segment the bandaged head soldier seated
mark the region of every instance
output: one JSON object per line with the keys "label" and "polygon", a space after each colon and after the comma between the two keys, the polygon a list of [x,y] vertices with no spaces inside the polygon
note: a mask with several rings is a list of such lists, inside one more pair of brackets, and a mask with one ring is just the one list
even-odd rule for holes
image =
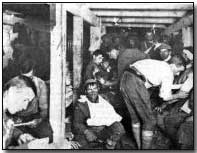
{"label": "bandaged head soldier seated", "polygon": [[120,140],[122,136],[125,132],[124,128],[120,122],[123,118],[118,114],[117,114],[111,104],[99,94],[99,85],[96,81],[92,79],[88,79],[85,83],[84,88],[85,92],[84,90],[85,95],[81,95],[80,98],[77,103],[74,112],[74,123],[73,121],[74,129],[76,134],[75,137],[76,139],[84,149],[91,148],[91,149],[95,148],[99,146],[103,147],[106,149],[115,149],[117,144]]}
{"label": "bandaged head soldier seated", "polygon": [[48,120],[41,117],[38,105],[38,101],[36,87],[32,80],[28,77],[21,75],[14,79],[10,80],[5,86],[3,94],[3,127],[4,131],[3,136],[3,145],[4,149],[9,148],[9,146],[16,146],[24,144],[26,144],[31,141],[37,138],[43,138],[48,137],[50,142],[52,141],[52,130]]}

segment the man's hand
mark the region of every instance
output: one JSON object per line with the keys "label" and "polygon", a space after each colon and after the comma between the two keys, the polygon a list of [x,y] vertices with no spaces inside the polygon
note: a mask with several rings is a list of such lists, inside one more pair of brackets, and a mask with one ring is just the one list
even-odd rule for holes
{"label": "man's hand", "polygon": [[97,139],[96,135],[92,132],[88,130],[85,130],[84,135],[85,133],[86,139],[90,142],[92,142],[96,140]]}
{"label": "man's hand", "polygon": [[33,128],[34,128],[39,124],[41,123],[42,119],[41,118],[39,119],[35,119],[30,122],[32,123],[28,125],[28,127]]}
{"label": "man's hand", "polygon": [[18,139],[18,141],[19,145],[30,142],[31,141],[35,139],[31,134],[25,133],[21,135],[20,135]]}
{"label": "man's hand", "polygon": [[178,96],[178,98],[183,99],[187,98],[189,95],[189,93],[183,91],[179,91]]}
{"label": "man's hand", "polygon": [[168,106],[166,105],[168,104],[164,103],[160,106],[155,108],[154,110],[160,113],[162,113],[162,111]]}

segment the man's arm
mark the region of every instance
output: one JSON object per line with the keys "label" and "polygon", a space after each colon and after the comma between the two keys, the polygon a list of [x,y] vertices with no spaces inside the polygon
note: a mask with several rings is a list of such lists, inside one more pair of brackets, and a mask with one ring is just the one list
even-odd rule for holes
{"label": "man's arm", "polygon": [[74,110],[74,116],[73,125],[75,130],[79,133],[84,134],[84,133],[87,128],[86,123],[86,119],[87,117],[84,113],[79,105],[80,104],[77,104]]}
{"label": "man's arm", "polygon": [[37,96],[39,96],[38,99],[39,97],[39,102],[40,114],[42,118],[47,118],[48,116],[48,90],[46,85],[44,81],[43,80],[40,84],[40,95]]}

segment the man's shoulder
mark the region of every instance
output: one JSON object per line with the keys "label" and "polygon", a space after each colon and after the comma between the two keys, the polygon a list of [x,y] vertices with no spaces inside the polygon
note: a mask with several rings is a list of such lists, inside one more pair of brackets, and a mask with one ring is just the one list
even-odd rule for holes
{"label": "man's shoulder", "polygon": [[46,86],[46,85],[45,81],[40,78],[36,76],[33,76],[33,81],[37,84],[39,84],[39,86]]}
{"label": "man's shoulder", "polygon": [[77,101],[77,102],[75,106],[75,110],[79,110],[85,113],[87,113],[89,109],[88,106],[87,102],[82,102],[84,103]]}

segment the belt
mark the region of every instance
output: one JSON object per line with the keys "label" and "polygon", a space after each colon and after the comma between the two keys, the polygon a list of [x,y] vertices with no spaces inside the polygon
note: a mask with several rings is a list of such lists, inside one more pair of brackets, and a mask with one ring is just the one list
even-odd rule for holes
{"label": "belt", "polygon": [[133,74],[139,78],[144,82],[146,82],[146,80],[145,76],[134,67],[129,67],[131,68],[127,68],[125,71],[129,72]]}

